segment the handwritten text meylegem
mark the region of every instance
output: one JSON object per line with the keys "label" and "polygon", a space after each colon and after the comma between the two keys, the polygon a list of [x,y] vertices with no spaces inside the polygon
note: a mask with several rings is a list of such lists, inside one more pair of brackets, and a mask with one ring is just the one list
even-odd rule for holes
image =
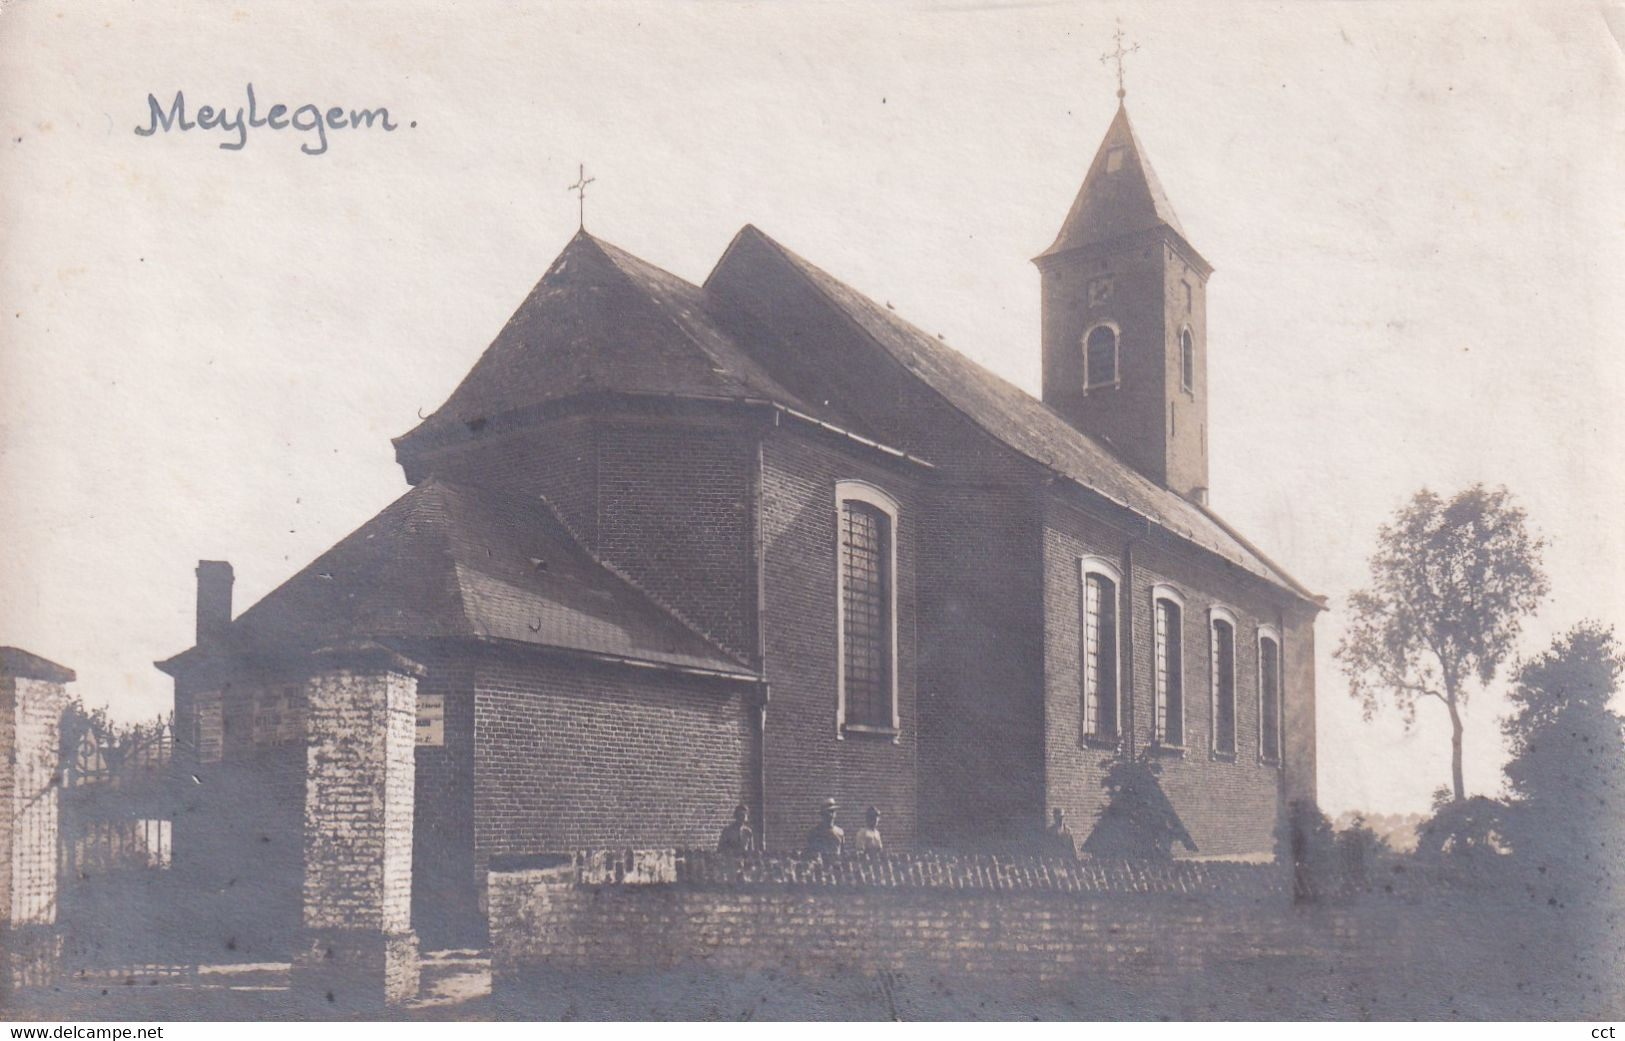
{"label": "handwritten text meylegem", "polygon": [[328,130],[352,130],[380,128],[388,133],[398,129],[387,108],[355,109],[333,106],[324,109],[314,104],[304,104],[294,108],[284,104],[273,104],[260,116],[253,86],[250,82],[246,87],[246,105],[233,110],[205,105],[197,107],[194,119],[188,120],[184,91],[177,90],[167,112],[154,94],[148,93],[149,121],[146,127],[138,126],[133,131],[141,137],[151,136],[160,131],[219,130],[236,136],[219,144],[220,149],[239,150],[246,145],[249,129],[264,127],[277,131],[291,129],[313,136],[300,145],[300,150],[307,155],[321,155],[328,150]]}

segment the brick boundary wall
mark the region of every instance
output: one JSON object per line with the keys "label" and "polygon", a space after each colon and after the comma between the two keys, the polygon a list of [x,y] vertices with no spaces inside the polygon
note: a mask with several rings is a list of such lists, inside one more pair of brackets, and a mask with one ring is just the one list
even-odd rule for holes
{"label": "brick boundary wall", "polygon": [[611,990],[610,980],[660,977],[836,979],[908,977],[967,983],[991,992],[1008,985],[1064,992],[1082,985],[1121,986],[1165,982],[1245,959],[1293,958],[1352,939],[1350,922],[1338,915],[1308,916],[1292,906],[1288,874],[1273,865],[1205,862],[1126,864],[1016,856],[922,854],[829,860],[652,850],[494,858],[489,878],[493,989],[499,1000],[529,1000],[570,987]]}

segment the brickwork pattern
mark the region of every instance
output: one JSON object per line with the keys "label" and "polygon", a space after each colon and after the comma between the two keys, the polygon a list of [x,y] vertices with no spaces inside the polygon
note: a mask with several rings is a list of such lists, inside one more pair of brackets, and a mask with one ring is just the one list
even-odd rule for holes
{"label": "brickwork pattern", "polygon": [[480,879],[492,854],[601,845],[712,844],[740,802],[754,805],[755,709],[745,703],[750,686],[654,671],[526,656],[505,661],[482,661],[475,672],[473,698],[473,795],[474,857]]}
{"label": "brickwork pattern", "polygon": [[418,680],[418,695],[439,694],[445,698],[444,745],[416,747],[415,820],[413,835],[413,926],[427,945],[461,944],[483,933],[483,919],[479,914],[474,852],[474,664],[469,658],[446,652],[432,653],[414,649],[411,657],[427,668],[427,674]]}
{"label": "brickwork pattern", "polygon": [[669,884],[903,888],[967,890],[1189,895],[1203,893],[1261,902],[1287,899],[1290,894],[1288,872],[1272,865],[1218,861],[1143,862],[1060,857],[1028,853],[999,854],[928,851],[830,857],[760,853],[741,855],[720,853],[712,849],[596,849],[564,854],[521,855],[493,858],[493,872],[546,869],[577,884],[590,886]]}
{"label": "brickwork pattern", "polygon": [[[1154,716],[1152,586],[1170,584],[1184,596],[1183,639],[1185,746],[1182,754],[1158,756],[1161,785],[1204,856],[1272,854],[1280,804],[1281,768],[1258,761],[1257,630],[1260,622],[1279,626],[1280,608],[1264,592],[1191,559],[1171,546],[1153,539],[1135,542],[1132,575],[1125,577],[1131,596],[1132,659],[1122,673],[1124,700],[1131,703],[1134,749],[1151,747]],[[1045,771],[1050,804],[1064,809],[1081,842],[1106,802],[1101,782],[1116,751],[1084,744],[1081,731],[1080,557],[1098,556],[1123,569],[1125,534],[1063,504],[1054,504],[1047,513],[1045,536],[1046,730]],[[1210,650],[1208,631],[1209,608],[1217,603],[1232,609],[1240,622],[1235,642],[1236,754],[1226,759],[1213,755]],[[1287,700],[1313,698],[1311,690],[1287,690]]]}
{"label": "brickwork pattern", "polygon": [[317,673],[307,684],[308,722],[304,905],[304,924],[310,929],[344,929],[402,933],[410,928],[416,678],[395,672],[364,672],[341,669]]}
{"label": "brickwork pattern", "polygon": [[600,556],[716,642],[738,654],[755,654],[756,636],[752,501],[753,438],[728,430],[713,430],[667,421],[659,425],[623,422],[604,425],[597,458],[596,549]]}
{"label": "brickwork pattern", "polygon": [[597,433],[590,419],[562,416],[542,428],[480,437],[474,440],[429,450],[403,459],[409,481],[416,483],[434,475],[451,482],[495,489],[506,494],[545,496],[569,526],[592,546],[596,536],[596,473]]}
{"label": "brickwork pattern", "polygon": [[[1041,885],[1001,888],[995,879],[971,887],[952,881],[854,885],[808,884],[804,879],[716,883],[711,881],[644,884],[581,881],[576,863],[493,872],[491,883],[493,981],[498,990],[563,970],[618,971],[683,967],[718,972],[863,973],[898,972],[1064,984],[1091,978],[1130,982],[1197,971],[1245,950],[1250,958],[1302,953],[1304,936],[1273,869],[1247,866],[1208,869],[1207,884],[1182,891],[1136,882],[1132,868],[1093,889]],[[1164,881],[1202,877],[1188,864],[1165,872]],[[893,860],[896,878],[924,878]]]}
{"label": "brickwork pattern", "polygon": [[10,676],[0,675],[0,926],[9,924],[11,917],[13,843],[16,811],[15,791],[16,737],[15,682]]}
{"label": "brickwork pattern", "polygon": [[[1107,253],[1078,253],[1047,262],[1042,277],[1042,303],[1044,384],[1043,399],[1077,428],[1109,444],[1155,481],[1162,482],[1168,472],[1167,368],[1164,272],[1160,242],[1137,241]],[[1118,384],[1084,393],[1082,345],[1087,330],[1100,321],[1114,322],[1119,331]],[[1089,283],[1109,278],[1113,283],[1109,298],[1090,303]]]}
{"label": "brickwork pattern", "polygon": [[4,899],[0,921],[16,925],[44,925],[56,921],[59,796],[58,774],[60,764],[59,723],[68,700],[62,683],[25,677],[0,676],[0,711],[8,720],[0,731],[0,794],[7,796],[0,809],[4,822],[0,824],[0,867],[8,878],[0,892]]}
{"label": "brickwork pattern", "polygon": [[[915,523],[916,632],[918,839],[920,843],[973,845],[1005,840],[1041,826],[1042,779],[1033,765],[1042,762],[1042,632],[1037,505],[1042,478],[1039,470],[958,411],[894,357],[875,347],[856,324],[832,310],[830,302],[801,278],[787,278],[774,248],[758,237],[741,238],[708,287],[773,330],[772,368],[775,378],[810,401],[829,400],[860,431],[936,464],[935,471],[898,469],[919,483],[919,498],[909,503]],[[822,625],[819,614],[771,622],[767,639],[806,639],[802,634],[777,635],[772,625]],[[799,837],[809,823],[801,810],[770,835]],[[769,575],[768,596],[775,596],[776,579]],[[808,551],[826,552],[817,542]]]}
{"label": "brickwork pattern", "polygon": [[[762,456],[762,535],[764,559],[764,667],[772,692],[767,717],[767,839],[770,849],[799,849],[824,797],[835,797],[842,807],[840,820],[850,832],[857,828],[867,805],[875,805],[881,812],[885,841],[905,849],[917,842],[917,672],[916,577],[918,534],[924,521],[913,475],[793,435],[781,433],[764,441]],[[837,612],[838,566],[836,485],[839,480],[860,480],[876,486],[900,504],[892,543],[896,559],[897,698],[900,732],[894,735],[837,730]]]}
{"label": "brickwork pattern", "polygon": [[972,848],[1023,840],[1043,824],[1043,603],[1038,551],[1037,488],[1008,480],[1022,472],[1015,468],[997,483],[971,479],[936,482],[928,494],[930,521],[921,554],[921,630],[927,634],[921,670],[922,740],[922,814],[929,843]]}

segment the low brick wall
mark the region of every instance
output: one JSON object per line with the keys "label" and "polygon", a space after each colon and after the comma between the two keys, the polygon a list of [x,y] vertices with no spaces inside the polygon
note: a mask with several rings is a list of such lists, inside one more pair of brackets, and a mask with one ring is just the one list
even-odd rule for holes
{"label": "low brick wall", "polygon": [[659,850],[503,858],[493,861],[489,882],[494,987],[539,990],[553,982],[666,972],[728,978],[767,974],[828,978],[906,975],[997,987],[1000,980],[1056,986],[1092,980],[1115,984],[1165,980],[1234,960],[1298,955],[1312,935],[1324,944],[1325,930],[1310,928],[1292,904],[1286,875],[1272,865],[1188,862],[1153,865],[1064,861],[1034,858],[903,856],[828,861]]}

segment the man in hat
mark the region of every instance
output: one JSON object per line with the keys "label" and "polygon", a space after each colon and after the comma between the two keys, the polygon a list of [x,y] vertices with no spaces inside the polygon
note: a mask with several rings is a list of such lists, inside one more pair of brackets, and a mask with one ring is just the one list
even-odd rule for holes
{"label": "man in hat", "polygon": [[718,852],[732,854],[746,854],[754,851],[754,835],[749,823],[749,808],[742,804],[736,807],[733,819],[722,831],[718,847]]}
{"label": "man in hat", "polygon": [[883,850],[883,843],[879,830],[880,812],[877,807],[871,805],[866,811],[866,825],[856,833],[854,843],[857,854],[881,854]]}
{"label": "man in hat", "polygon": [[827,854],[837,856],[842,852],[844,841],[844,831],[835,824],[838,805],[834,797],[825,799],[821,805],[819,822],[808,831],[806,842],[806,853],[811,856]]}

